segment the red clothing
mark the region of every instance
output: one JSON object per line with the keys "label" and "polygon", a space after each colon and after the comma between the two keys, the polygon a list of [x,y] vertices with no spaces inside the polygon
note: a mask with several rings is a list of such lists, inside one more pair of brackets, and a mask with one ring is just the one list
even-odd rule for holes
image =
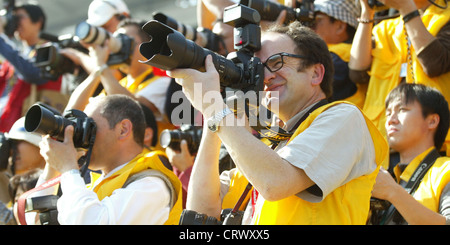
{"label": "red clothing", "polygon": [[[28,83],[20,79],[18,79],[10,92],[9,97],[2,114],[0,118],[0,132],[8,132],[16,120],[17,121],[22,115],[22,107],[25,99],[30,95],[31,85]],[[4,61],[0,69],[0,94],[2,94],[5,88],[8,81],[13,77],[14,73],[14,68],[8,61]],[[48,90],[53,90],[60,91],[61,87],[61,76],[58,80],[54,81],[50,81],[42,85],[37,85],[37,91],[45,89]]]}

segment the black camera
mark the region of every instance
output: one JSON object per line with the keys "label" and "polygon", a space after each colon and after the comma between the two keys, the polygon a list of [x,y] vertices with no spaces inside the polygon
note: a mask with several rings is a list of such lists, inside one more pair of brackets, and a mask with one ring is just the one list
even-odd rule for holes
{"label": "black camera", "polygon": [[45,135],[48,134],[56,139],[56,140],[63,141],[65,128],[71,124],[74,128],[73,143],[76,148],[81,148],[88,149],[93,143],[93,139],[95,139],[96,129],[96,125],[93,119],[87,116],[84,112],[73,109],[64,112],[63,116],[57,115],[46,107],[40,104],[35,104],[28,109],[25,118],[25,129],[29,132],[34,132]]}
{"label": "black camera", "polygon": [[140,53],[149,60],[140,62],[165,70],[171,70],[177,68],[191,68],[199,70],[203,70],[206,56],[211,54],[215,67],[219,74],[222,87],[228,87],[243,90],[263,91],[264,67],[259,58],[253,56],[255,52],[261,48],[261,30],[259,26],[260,16],[257,11],[242,5],[233,5],[224,9],[224,23],[228,24],[234,27],[235,52],[230,53],[226,58],[205,48],[200,47],[192,41],[187,39],[179,32],[166,25],[154,20],[148,22],[143,26],[143,30],[153,38],[150,42],[140,44]]}
{"label": "black camera", "polygon": [[391,203],[385,200],[380,199],[372,197],[370,200],[370,213],[368,221],[368,224],[377,225],[382,223],[383,217],[388,209],[391,205]]}
{"label": "black camera", "polygon": [[303,0],[301,3],[297,2],[296,8],[287,7],[279,3],[266,0],[241,0],[240,4],[247,6],[256,10],[260,13],[262,20],[275,21],[283,10],[286,10],[286,16],[284,24],[288,24],[296,20],[303,23],[303,24],[308,25],[313,22],[315,18],[314,7],[314,0]]}
{"label": "black camera", "polygon": [[180,129],[171,130],[167,129],[163,130],[160,135],[160,143],[163,148],[171,147],[174,150],[180,151],[180,144],[182,140],[186,140],[188,147],[189,151],[191,155],[197,152],[201,140],[202,132],[202,126],[198,127],[191,125],[185,124],[180,126]]}
{"label": "black camera", "polygon": [[19,17],[17,16],[13,13],[15,6],[15,0],[8,0],[4,5],[2,10],[0,10],[0,24],[3,25],[4,31],[4,32],[7,36],[11,37],[13,36],[15,31],[17,30],[19,21]]}
{"label": "black camera", "polygon": [[374,9],[376,11],[381,11],[389,9],[389,7],[388,7],[379,1],[375,0],[368,0],[368,4],[370,8]]}
{"label": "black camera", "polygon": [[83,47],[73,36],[69,34],[56,37],[52,35],[44,33],[40,33],[40,37],[51,42],[38,46],[36,49],[35,65],[40,68],[40,77],[51,80],[55,80],[63,74],[70,73],[74,73],[76,66],[72,60],[65,56],[60,53],[60,49],[65,48],[73,48],[88,54],[88,50]]}
{"label": "black camera", "polygon": [[37,197],[27,198],[26,203],[25,212],[39,212],[39,219],[42,225],[59,225],[57,218],[58,214],[57,207],[57,202],[60,196],[54,195],[49,195],[45,196],[41,196]]}
{"label": "black camera", "polygon": [[243,211],[232,212],[232,209],[223,209],[219,221],[214,217],[208,216],[205,214],[201,214],[192,210],[188,210],[184,209],[180,217],[179,225],[241,225],[243,217]]}
{"label": "black camera", "polygon": [[63,48],[73,48],[88,54],[87,49],[82,46],[79,41],[83,41],[89,44],[98,44],[102,45],[106,40],[109,40],[109,46],[111,53],[108,58],[107,64],[110,66],[125,64],[130,64],[134,45],[134,40],[122,33],[112,34],[100,27],[92,26],[85,22],[81,22],[76,26],[75,35],[63,35],[54,39],[50,35],[40,36],[43,38],[53,42],[39,46],[36,51],[35,65],[41,69],[41,76],[50,80],[55,80],[61,75],[67,73],[73,73],[75,68],[74,62],[60,53],[59,50]]}

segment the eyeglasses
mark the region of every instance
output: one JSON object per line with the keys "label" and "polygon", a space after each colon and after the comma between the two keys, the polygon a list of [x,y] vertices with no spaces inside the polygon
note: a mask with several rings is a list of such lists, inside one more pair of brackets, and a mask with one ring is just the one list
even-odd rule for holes
{"label": "eyeglasses", "polygon": [[289,57],[307,59],[307,57],[305,56],[293,54],[285,53],[286,52],[282,52],[270,56],[267,59],[263,64],[270,72],[275,72],[281,69],[283,66],[285,62],[284,63],[284,58],[285,56]]}

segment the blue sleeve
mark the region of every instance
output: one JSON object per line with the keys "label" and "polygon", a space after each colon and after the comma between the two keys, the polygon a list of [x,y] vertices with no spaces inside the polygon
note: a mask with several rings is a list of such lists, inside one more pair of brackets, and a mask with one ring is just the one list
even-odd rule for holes
{"label": "blue sleeve", "polygon": [[40,73],[40,69],[33,64],[32,61],[26,59],[20,55],[20,53],[8,44],[5,41],[1,36],[0,39],[0,54],[14,66],[16,70],[22,77],[24,81],[33,84],[40,85],[45,84],[48,80],[41,78]]}

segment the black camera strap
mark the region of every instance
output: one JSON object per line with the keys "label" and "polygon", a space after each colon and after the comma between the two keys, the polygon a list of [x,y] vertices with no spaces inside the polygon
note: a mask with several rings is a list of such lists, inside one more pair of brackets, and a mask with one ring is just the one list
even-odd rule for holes
{"label": "black camera strap", "polygon": [[[274,150],[276,146],[282,141],[284,141],[290,139],[293,134],[303,121],[305,121],[308,116],[314,111],[320,107],[325,105],[329,102],[325,99],[323,99],[318,102],[307,111],[303,116],[295,125],[291,131],[287,131],[279,127],[278,127],[276,131],[275,131],[269,127],[261,128],[257,131],[261,134],[262,138],[266,138],[272,143],[272,147]],[[272,136],[272,132],[273,133],[277,134],[274,136]]]}
{"label": "black camera strap", "polygon": [[[421,182],[424,176],[430,168],[433,165],[437,158],[442,157],[436,149],[433,149],[422,161],[415,170],[411,176],[408,182],[402,181],[400,183],[409,194],[413,195],[416,190]],[[401,224],[404,220],[404,219],[392,203],[389,208],[384,212],[380,225],[386,224],[391,220],[397,224]]]}

